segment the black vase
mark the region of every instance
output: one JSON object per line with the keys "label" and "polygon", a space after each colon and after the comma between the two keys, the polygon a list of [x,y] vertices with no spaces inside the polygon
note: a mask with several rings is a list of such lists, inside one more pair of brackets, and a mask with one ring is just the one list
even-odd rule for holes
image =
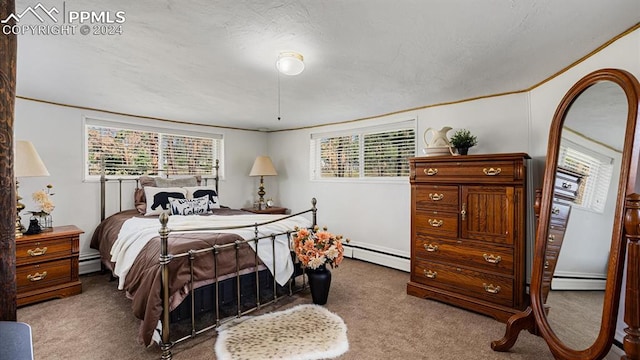
{"label": "black vase", "polygon": [[457,151],[459,155],[467,155],[468,153],[468,148],[457,148]]}
{"label": "black vase", "polygon": [[313,302],[315,304],[322,305],[326,304],[329,292],[331,281],[331,274],[330,270],[324,265],[316,269],[306,269],[307,274]]}

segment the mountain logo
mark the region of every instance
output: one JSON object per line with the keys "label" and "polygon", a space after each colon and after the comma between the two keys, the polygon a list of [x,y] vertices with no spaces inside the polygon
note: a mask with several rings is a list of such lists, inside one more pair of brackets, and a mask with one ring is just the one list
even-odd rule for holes
{"label": "mountain logo", "polygon": [[59,14],[59,10],[57,8],[53,7],[49,10],[44,6],[40,3],[39,3],[33,7],[29,6],[23,12],[16,15],[12,13],[5,19],[0,21],[0,23],[4,24],[8,23],[12,18],[17,24],[24,16],[29,13],[33,14],[40,22],[45,22],[44,18],[38,14],[38,9],[42,12],[52,20],[57,23],[59,21],[52,14]]}

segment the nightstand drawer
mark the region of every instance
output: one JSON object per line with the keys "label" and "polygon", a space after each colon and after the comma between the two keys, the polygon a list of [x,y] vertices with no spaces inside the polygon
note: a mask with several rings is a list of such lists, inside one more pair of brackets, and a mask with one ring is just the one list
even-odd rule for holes
{"label": "nightstand drawer", "polygon": [[16,249],[16,265],[18,266],[27,263],[32,263],[36,261],[45,261],[61,257],[72,255],[72,244],[68,237],[44,241],[31,241],[17,244]]}
{"label": "nightstand drawer", "polygon": [[65,283],[70,282],[72,276],[71,272],[72,266],[72,258],[59,260],[37,264],[20,266],[16,268],[16,279],[17,285],[21,292],[24,292],[32,290]]}

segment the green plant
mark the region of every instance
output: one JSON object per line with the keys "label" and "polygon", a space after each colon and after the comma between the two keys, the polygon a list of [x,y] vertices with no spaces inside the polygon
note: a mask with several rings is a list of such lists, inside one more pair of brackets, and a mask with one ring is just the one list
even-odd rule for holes
{"label": "green plant", "polygon": [[470,148],[477,145],[477,138],[474,134],[473,136],[470,131],[466,129],[460,129],[456,130],[452,137],[450,138],[450,142],[453,147],[458,148]]}

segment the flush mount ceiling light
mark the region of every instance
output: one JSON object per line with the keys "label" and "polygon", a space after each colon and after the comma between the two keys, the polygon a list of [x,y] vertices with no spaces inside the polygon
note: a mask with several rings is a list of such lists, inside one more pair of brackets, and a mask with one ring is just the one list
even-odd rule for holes
{"label": "flush mount ceiling light", "polygon": [[293,76],[300,74],[304,69],[303,55],[295,52],[284,52],[279,55],[276,63],[276,67],[280,73]]}

